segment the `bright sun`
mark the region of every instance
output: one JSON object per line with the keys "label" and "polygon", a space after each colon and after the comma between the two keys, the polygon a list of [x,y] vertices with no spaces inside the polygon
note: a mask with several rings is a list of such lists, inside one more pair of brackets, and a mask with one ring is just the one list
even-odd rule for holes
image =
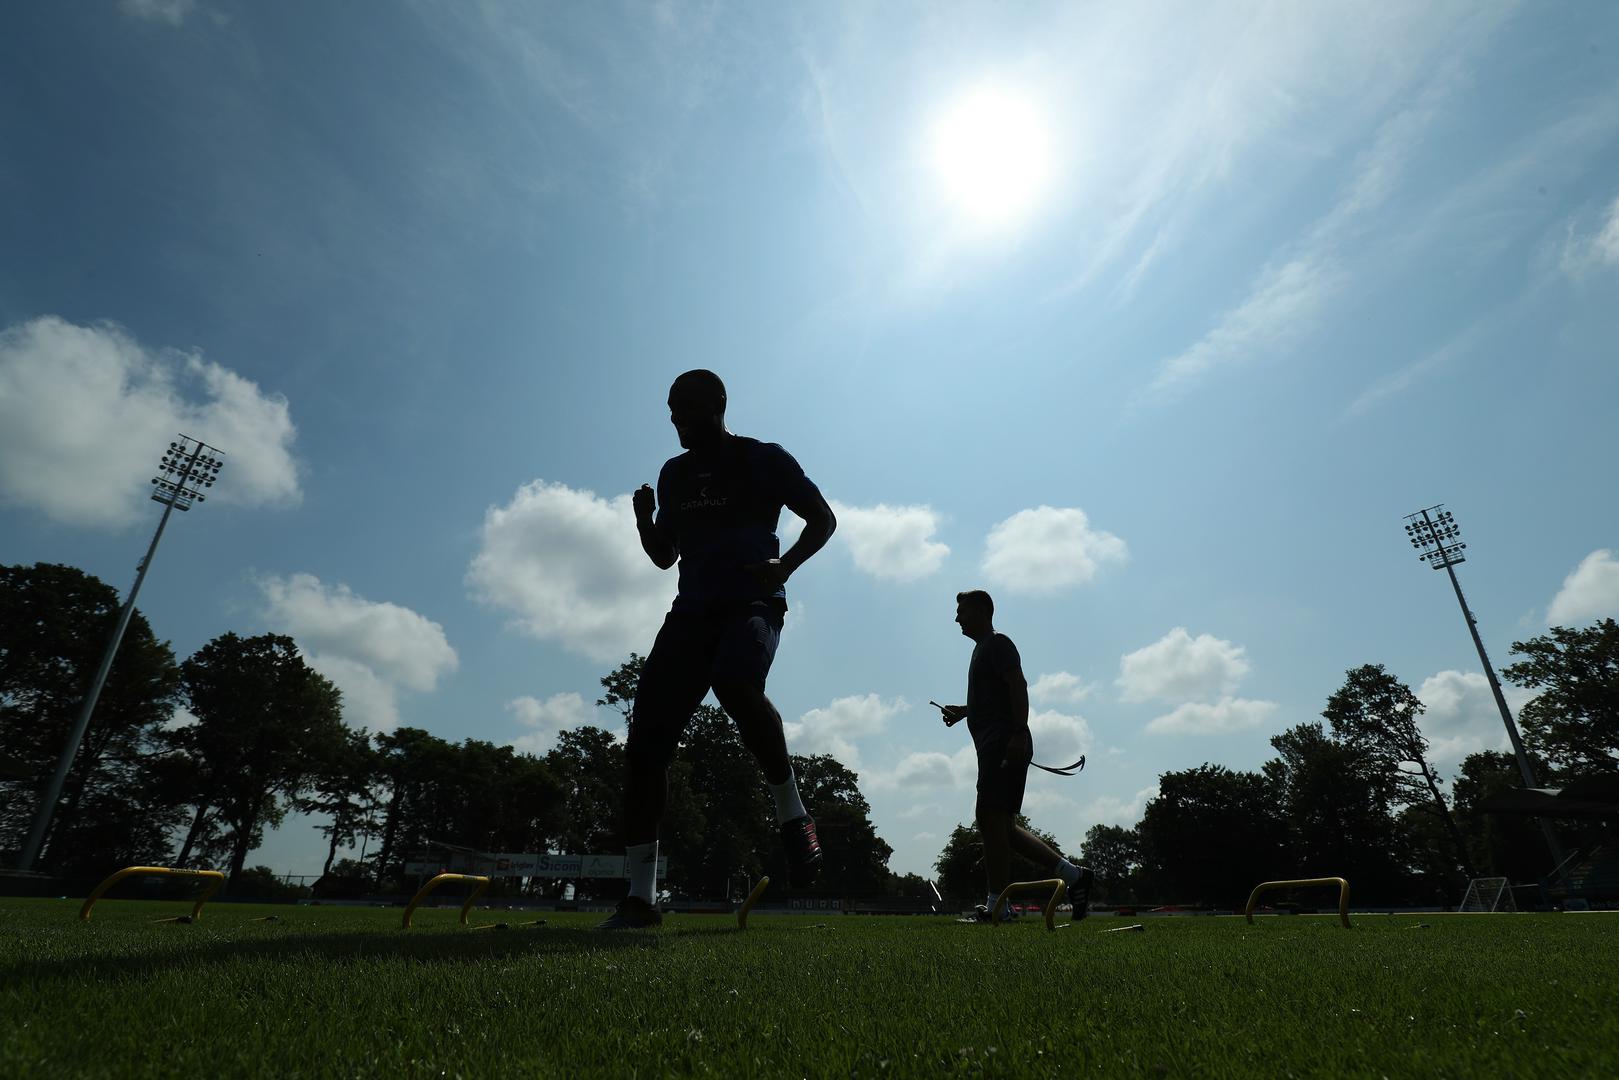
{"label": "bright sun", "polygon": [[987,86],[965,92],[944,109],[932,128],[931,159],[948,202],[978,227],[998,227],[1016,224],[1037,206],[1051,181],[1052,151],[1049,129],[1040,110],[1031,99],[1012,92]]}

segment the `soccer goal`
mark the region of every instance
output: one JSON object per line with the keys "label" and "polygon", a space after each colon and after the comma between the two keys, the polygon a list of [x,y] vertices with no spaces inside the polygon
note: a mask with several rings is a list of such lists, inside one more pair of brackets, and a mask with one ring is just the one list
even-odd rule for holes
{"label": "soccer goal", "polygon": [[1462,912],[1516,912],[1516,907],[1511,886],[1506,877],[1471,878],[1463,900],[1458,910]]}

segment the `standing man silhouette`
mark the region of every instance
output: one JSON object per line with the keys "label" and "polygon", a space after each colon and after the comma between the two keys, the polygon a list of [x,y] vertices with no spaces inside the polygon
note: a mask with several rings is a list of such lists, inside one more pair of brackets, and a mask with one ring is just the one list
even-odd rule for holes
{"label": "standing man silhouette", "polygon": [[971,921],[988,923],[994,920],[993,906],[1009,881],[1011,852],[1018,852],[1063,880],[1073,901],[1073,920],[1086,918],[1092,871],[1072,863],[1017,822],[1033,752],[1027,685],[1016,644],[993,628],[993,599],[983,590],[957,593],[956,621],[962,634],[975,642],[968,674],[967,705],[940,706],[947,727],[966,718],[978,760],[976,820],[983,847],[987,890],[986,903],[975,910]]}
{"label": "standing man silhouette", "polygon": [[[660,570],[679,564],[677,595],[643,667],[629,725],[624,798],[626,851],[630,877],[630,891],[601,929],[631,929],[661,925],[662,916],[655,903],[658,832],[667,799],[667,770],[690,716],[710,689],[737,726],[740,738],[759,763],[770,786],[794,886],[812,885],[822,859],[814,822],[803,805],[787,751],[781,718],[764,689],[782,629],[788,577],[825,545],[837,526],[831,508],[791,455],[779,445],[732,434],[725,428],[726,390],[717,374],[699,369],[681,373],[670,389],[667,406],[684,453],[664,463],[655,492],[645,484],[634,493],[633,504],[642,548]],[[776,526],[783,505],[806,522],[801,536],[786,553],[780,553]]]}

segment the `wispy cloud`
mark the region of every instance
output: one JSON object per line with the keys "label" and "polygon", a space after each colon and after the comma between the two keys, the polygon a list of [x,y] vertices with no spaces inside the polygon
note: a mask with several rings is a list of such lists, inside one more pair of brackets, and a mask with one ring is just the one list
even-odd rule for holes
{"label": "wispy cloud", "polygon": [[1159,395],[1180,389],[1213,370],[1281,351],[1315,329],[1329,308],[1356,280],[1348,265],[1348,250],[1366,229],[1368,219],[1388,202],[1447,102],[1467,83],[1465,49],[1452,55],[1422,87],[1414,102],[1381,122],[1332,206],[1294,242],[1285,246],[1257,276],[1244,299],[1223,314],[1198,342],[1161,363],[1148,392]]}
{"label": "wispy cloud", "polygon": [[1593,271],[1619,265],[1619,196],[1606,207],[1601,220],[1594,231],[1582,234],[1573,224],[1568,225],[1560,260],[1561,270],[1571,278],[1580,279]]}

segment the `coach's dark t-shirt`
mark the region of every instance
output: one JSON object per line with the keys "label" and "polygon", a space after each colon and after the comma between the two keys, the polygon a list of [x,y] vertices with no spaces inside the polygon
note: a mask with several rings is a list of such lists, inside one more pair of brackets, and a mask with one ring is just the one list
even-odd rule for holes
{"label": "coach's dark t-shirt", "polygon": [[785,604],[785,588],[767,589],[742,569],[745,565],[779,557],[780,546],[776,528],[784,504],[805,502],[818,491],[792,456],[779,445],[732,434],[713,449],[689,451],[666,462],[658,479],[656,529],[673,542],[679,554],[679,584],[673,610],[704,611],[720,606],[775,598]]}
{"label": "coach's dark t-shirt", "polygon": [[982,748],[1009,737],[1015,728],[1011,687],[1007,679],[1022,671],[1018,649],[1009,637],[997,632],[975,645],[969,668],[967,699],[967,722],[976,747]]}

